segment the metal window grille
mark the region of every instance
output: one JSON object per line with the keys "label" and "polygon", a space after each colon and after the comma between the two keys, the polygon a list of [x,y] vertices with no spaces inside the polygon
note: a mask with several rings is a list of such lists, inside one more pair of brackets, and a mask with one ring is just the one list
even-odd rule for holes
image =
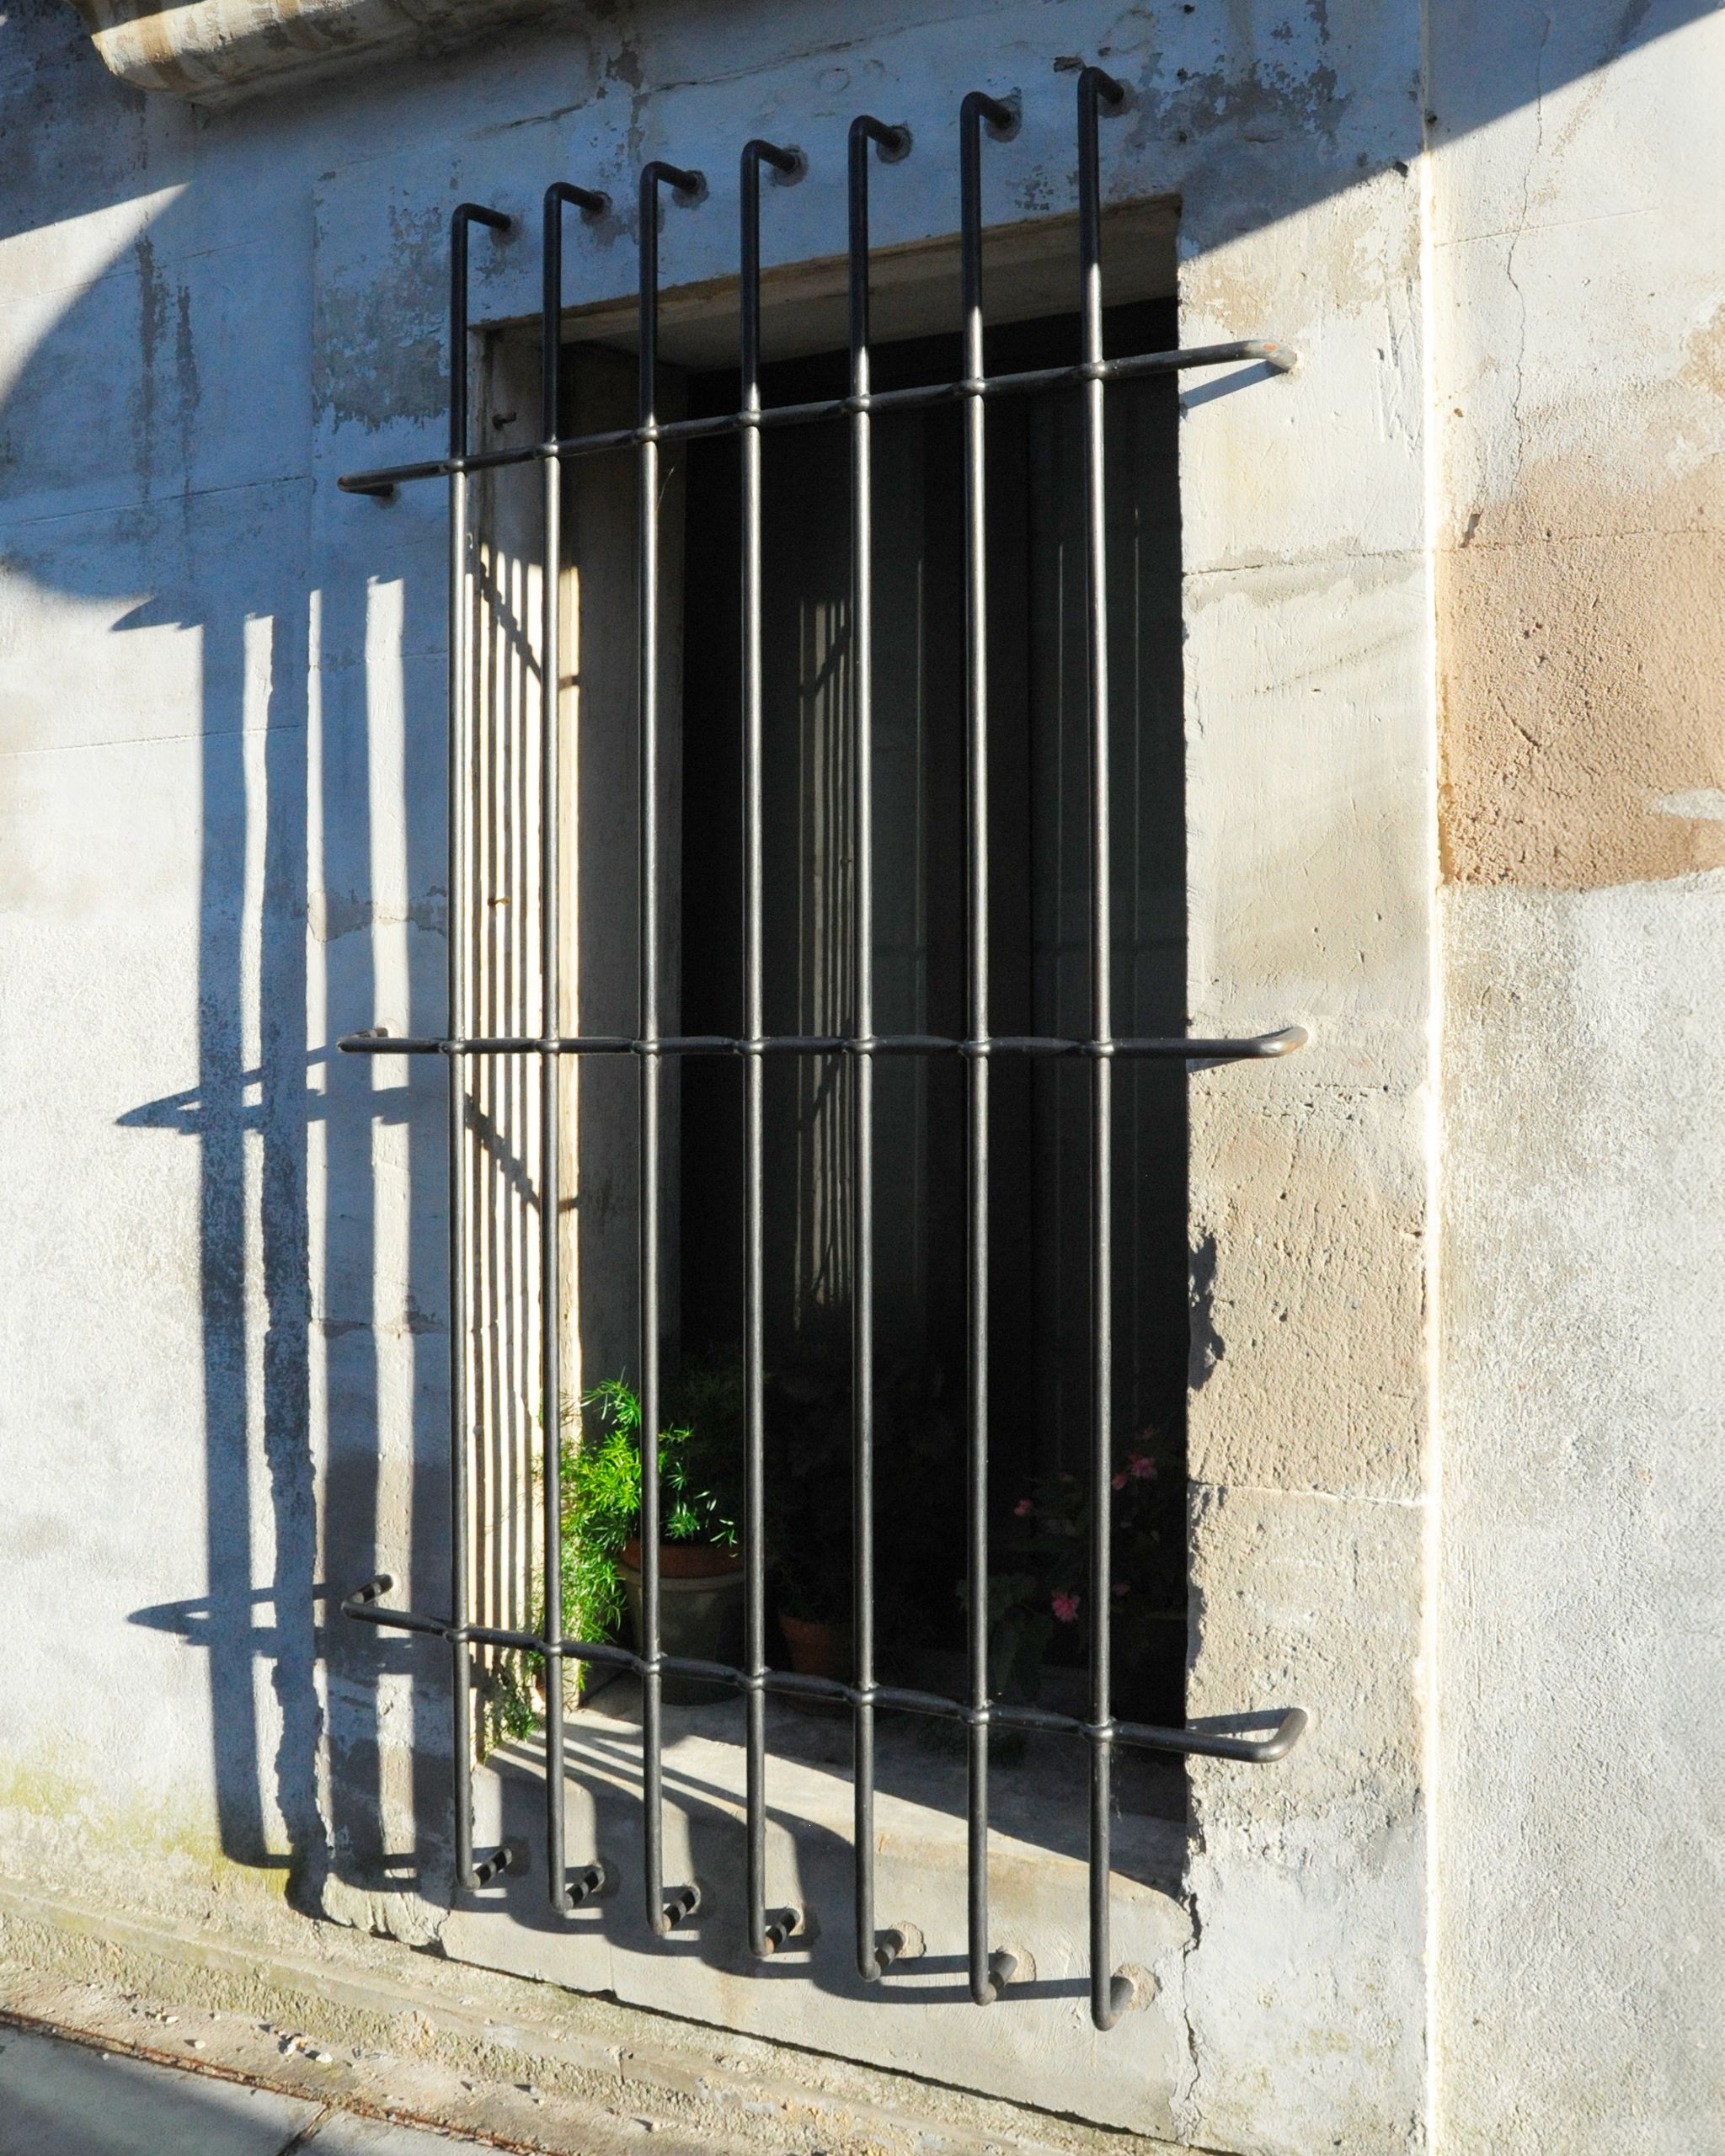
{"label": "metal window grille", "polygon": [[[1088,1753],[1091,2015],[1100,2030],[1134,2003],[1130,1978],[1111,1967],[1111,1768],[1116,1746],[1265,1764],[1287,1753],[1306,1726],[1290,1708],[1263,1739],[1114,1721],[1110,1666],[1113,1324],[1111,1120],[1114,1065],[1126,1056],[1181,1059],[1190,1066],[1283,1056],[1306,1039],[1298,1026],[1251,1038],[1116,1038],[1110,1015],[1110,795],[1103,400],[1109,381],[1234,361],[1294,363],[1286,348],[1257,340],[1108,360],[1103,357],[1098,118],[1120,110],[1127,94],[1097,67],[1076,80],[1081,355],[1076,365],[990,376],[983,372],[981,144],[1017,131],[1017,106],[975,91],[959,113],[963,377],[874,393],[870,386],[870,163],[909,155],[910,132],[866,115],[848,136],[850,393],[841,400],[764,407],[760,388],[761,170],[793,182],[803,174],[801,152],[757,139],[741,152],[739,410],[720,416],[661,423],[654,408],[661,189],[692,205],[705,198],[702,175],[658,160],[639,174],[638,422],[632,427],[558,440],[564,210],[602,215],[605,195],[559,181],[543,205],[542,440],[527,448],[468,449],[467,258],[471,227],[508,231],[513,221],[494,208],[464,202],[452,213],[450,296],[450,453],[445,458],[346,475],[344,489],[387,497],[396,486],[443,478],[449,486],[449,1029],[444,1038],[347,1037],[350,1054],[442,1055],[450,1061],[451,1604],[447,1619],[387,1608],[380,1575],[344,1599],[344,1614],[379,1626],[435,1636],[451,1646],[457,1877],[473,1889],[511,1861],[512,1851],[475,1852],[472,1824],[473,1647],[517,1650],[545,1665],[546,1843],[550,1905],[569,1913],[605,1886],[606,1865],[596,1856],[571,1870],[565,1852],[563,1665],[566,1659],[638,1672],[643,1686],[644,1899],[650,1929],[663,1935],[692,1917],[700,1901],[696,1884],[663,1878],[661,1682],[667,1673],[734,1688],[746,1700],[746,1896],[749,1944],[758,1958],[802,1928],[804,1913],[768,1907],[766,1865],[766,1702],[768,1693],[846,1703],[852,1714],[856,1967],[864,1981],[882,1977],[904,1947],[900,1933],[877,1929],[873,1863],[875,1716],[883,1709],[948,1718],[968,1732],[968,1945],[971,1996],[980,2005],[997,1999],[1016,1973],[1015,1956],[990,1947],[988,1838],[991,1733],[996,1729],[1063,1732],[1081,1739]],[[628,1055],[637,1064],[641,1132],[639,1359],[644,1433],[660,1427],[660,1080],[668,1057],[741,1057],[745,1070],[745,1668],[667,1656],[660,1647],[660,1491],[655,1445],[642,1445],[639,1650],[563,1637],[559,1554],[558,1058]],[[558,934],[542,937],[539,1037],[476,1038],[466,1030],[462,928],[472,748],[468,670],[468,475],[537,461],[543,470],[542,921],[558,920],[558,680],[560,469],[566,459],[633,451],[638,475],[639,1022],[634,1036],[559,1036]],[[1090,1065],[1091,1297],[1089,1715],[1079,1718],[991,1700],[987,1668],[990,1074],[998,1056],[1075,1056]],[[1082,398],[1089,741],[1091,1029],[1087,1038],[1005,1037],[990,1032],[985,432],[991,398],[1071,387]],[[876,1058],[959,1056],[967,1071],[967,1684],[963,1700],[877,1684],[873,1665],[873,1074]],[[876,1034],[873,1029],[871,720],[872,418],[913,406],[963,402],[968,825],[966,1032],[963,1038]],[[769,1035],[763,1031],[761,430],[843,418],[849,424],[854,741],[853,1021],[848,1034]],[[772,1054],[852,1060],[853,1683],[771,1669],[766,1663],[763,1408],[764,1059]],[[745,800],[743,1030],[734,1037],[671,1035],[660,1031],[658,463],[662,445],[732,433],[741,453],[742,773]],[[470,1622],[465,1330],[468,1322],[461,1057],[537,1058],[542,1080],[538,1197],[541,1235],[545,1625],[541,1634]]]}

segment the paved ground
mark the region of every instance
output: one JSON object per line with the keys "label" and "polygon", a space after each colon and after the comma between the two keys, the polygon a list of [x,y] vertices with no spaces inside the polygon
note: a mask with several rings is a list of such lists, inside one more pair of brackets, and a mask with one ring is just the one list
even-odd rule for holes
{"label": "paved ground", "polygon": [[301,2099],[101,2051],[84,2044],[0,2025],[0,2156],[286,2156],[303,2149],[308,2156],[449,2156],[455,2149],[482,2146],[473,2141],[364,2119]]}

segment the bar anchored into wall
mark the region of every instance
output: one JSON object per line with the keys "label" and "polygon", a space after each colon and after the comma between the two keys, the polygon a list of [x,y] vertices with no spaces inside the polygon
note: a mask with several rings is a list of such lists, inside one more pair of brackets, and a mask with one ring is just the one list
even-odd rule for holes
{"label": "bar anchored into wall", "polygon": [[[419,480],[449,483],[449,921],[448,1031],[439,1037],[382,1033],[344,1038],[345,1052],[449,1058],[451,1611],[446,1618],[389,1608],[381,1573],[343,1603],[357,1621],[444,1640],[451,1650],[457,1881],[482,1886],[510,1860],[474,1851],[473,1649],[537,1657],[544,1671],[547,1898],[566,1914],[591,1898],[611,1876],[601,1853],[570,1867],[564,1846],[563,1666],[567,1661],[633,1672],[641,1679],[644,1912],[657,1935],[684,1924],[700,1898],[698,1882],[663,1878],[661,1686],[666,1676],[702,1679],[741,1693],[745,1702],[747,1939],[763,1959],[806,1925],[807,1912],[768,1905],[766,1703],[770,1696],[848,1707],[852,1718],[855,1958],[858,1977],[873,1983],[889,1974],[905,1937],[876,1924],[873,1817],[875,1718],[881,1711],[928,1716],[963,1724],[968,1760],[968,1973],[972,1999],[987,2004],[1011,1993],[1015,1956],[991,1943],[989,1916],[989,1748],[994,1731],[1059,1734],[1081,1739],[1090,1755],[1090,2011],[1106,2030],[1135,2002],[1131,1979],[1114,1969],[1108,1917],[1114,1753],[1120,1748],[1268,1764],[1285,1757],[1307,1721],[1295,1706],[1260,1738],[1114,1720],[1110,1665],[1113,1439],[1112,1106],[1118,1061],[1158,1058],[1191,1067],[1279,1059],[1305,1043],[1298,1026],[1246,1037],[1117,1037],[1113,1031],[1104,412],[1109,382],[1242,360],[1284,372],[1295,362],[1286,347],[1240,341],[1111,360],[1103,356],[1099,120],[1124,108],[1126,93],[1099,67],[1077,80],[1081,355],[1074,366],[990,376],[984,373],[981,178],[984,140],[1007,142],[1018,131],[1017,101],[977,92],[959,108],[963,376],[948,383],[876,392],[870,385],[870,166],[911,154],[910,131],[868,115],[852,123],[848,141],[850,393],[813,404],[762,406],[760,366],[761,174],[793,184],[807,167],[803,152],[759,139],[740,153],[740,410],[719,417],[662,423],[655,403],[661,192],[692,208],[706,198],[700,172],[660,161],[639,175],[638,411],[628,428],[559,437],[564,211],[601,217],[610,208],[601,192],[559,182],[547,191],[543,214],[542,440],[525,447],[475,453],[467,439],[467,243],[471,227],[508,230],[502,211],[463,203],[451,221],[450,451],[446,457],[344,476],[347,491],[381,498]],[[558,1437],[562,1427],[558,1171],[561,1058],[627,1054],[637,1059],[641,1165],[639,1364],[643,1433],[660,1428],[660,1082],[666,1057],[737,1056],[744,1062],[745,1662],[739,1668],[663,1652],[657,1446],[642,1444],[640,1636],[636,1648],[563,1636]],[[990,1076],[997,1058],[1076,1057],[1090,1063],[1092,1330],[1089,1711],[1081,1718],[994,1700],[987,1669]],[[990,400],[1071,387],[1082,400],[1089,750],[1091,1028],[1083,1037],[997,1035],[990,1031],[985,416]],[[877,1682],[873,1647],[873,1065],[880,1056],[959,1057],[966,1069],[967,1679],[962,1700]],[[966,1030],[960,1036],[873,1033],[872,927],[872,423],[876,414],[959,402],[963,405],[967,878]],[[761,433],[774,428],[843,419],[850,433],[854,1001],[848,1029],[838,1034],[767,1034],[763,1022]],[[766,1656],[763,1211],[766,1059],[838,1059],[852,1074],[852,1516],[857,1660],[852,1683],[772,1669]],[[741,1028],[734,1036],[663,1031],[657,721],[660,456],[667,444],[734,435],[741,453],[744,964]],[[637,1030],[627,1036],[562,1032],[558,759],[560,473],[566,460],[606,452],[632,452],[638,462],[640,944]],[[464,1084],[459,1060],[471,1055],[537,1058],[539,1070],[545,1623],[538,1632],[469,1621]],[[473,762],[467,668],[471,604],[467,480],[473,472],[538,462],[544,467],[540,1033],[484,1037],[467,1025],[462,928],[467,916],[467,781]]]}

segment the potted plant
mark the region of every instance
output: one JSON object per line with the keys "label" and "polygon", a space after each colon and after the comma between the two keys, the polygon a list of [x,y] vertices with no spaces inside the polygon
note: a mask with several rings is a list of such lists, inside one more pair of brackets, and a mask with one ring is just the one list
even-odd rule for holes
{"label": "potted plant", "polygon": [[[1037,1477],[1012,1508],[1011,1530],[1001,1540],[1002,1567],[989,1581],[990,1688],[996,1699],[1035,1701],[1049,1668],[1078,1667],[1086,1660],[1089,1632],[1091,1498],[1088,1480],[1060,1470]],[[1171,1498],[1152,1432],[1146,1430],[1116,1454],[1112,1473],[1113,1645],[1116,1703],[1135,1714],[1165,1721],[1180,1719],[1185,1608],[1183,1537],[1168,1524]]]}
{"label": "potted plant", "polygon": [[[668,1655],[735,1664],[741,1659],[743,1573],[737,1541],[739,1451],[725,1428],[723,1376],[695,1369],[677,1387],[678,1406],[709,1412],[683,1417],[660,1432],[658,1444],[660,1497],[660,1649]],[[597,1385],[582,1396],[582,1438],[562,1446],[562,1557],[565,1619],[574,1636],[601,1640],[614,1630],[627,1611],[638,1642],[642,1636],[640,1401],[621,1376]],[[662,1678],[662,1695],[669,1704],[692,1704],[713,1700],[715,1688],[702,1680],[670,1676]]]}

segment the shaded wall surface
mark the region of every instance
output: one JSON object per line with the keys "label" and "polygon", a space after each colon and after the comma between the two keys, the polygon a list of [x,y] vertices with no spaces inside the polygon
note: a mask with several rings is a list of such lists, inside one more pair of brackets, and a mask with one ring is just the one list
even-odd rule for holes
{"label": "shaded wall surface", "polygon": [[[735,149],[756,131],[803,144],[810,176],[771,202],[770,257],[793,263],[842,245],[842,131],[858,109],[911,122],[918,152],[876,182],[879,239],[922,240],[956,224],[955,113],[966,88],[1023,93],[1022,136],[988,157],[991,221],[1071,209],[1072,59],[1104,56],[1134,98],[1103,134],[1109,195],[1179,200],[1182,338],[1284,337],[1302,365],[1188,379],[1180,421],[1189,1017],[1198,1032],[1308,1023],[1312,1048],[1287,1065],[1193,1079],[1190,1710],[1202,1717],[1306,1705],[1312,1732],[1280,1770],[1194,1769],[1183,1905],[1136,2035],[1063,2025],[1076,2107],[1105,2079],[1113,2116],[1181,2143],[1246,2151],[1689,2152],[1725,2145],[1714,2066],[1717,1609],[1702,1541],[1717,1479],[1714,984],[1721,820],[1717,627],[1720,16],[1697,0],[1563,8],[1371,0],[1227,8],[888,4],[624,8],[207,114],[114,80],[66,0],[24,0],[0,29],[0,1453],[6,1491],[0,1865],[26,1883],[222,1923],[261,1941],[332,1918],[430,1941],[450,1908],[444,1657],[339,1624],[339,1593],[381,1567],[433,1608],[446,1577],[442,1089],[438,1071],[335,1058],[341,1032],[441,1027],[444,958],[443,500],[426,489],[383,508],[337,494],[337,472],[438,450],[446,401],[444,232],[464,197],[531,219],[553,176],[632,194],[640,162],[667,154],[710,172],[710,208],[665,221],[667,284],[731,270]],[[475,248],[477,318],[533,312],[532,239]],[[628,293],[634,234],[614,216],[571,253],[572,301]],[[1104,2041],[1144,2062],[1086,2076]]]}

